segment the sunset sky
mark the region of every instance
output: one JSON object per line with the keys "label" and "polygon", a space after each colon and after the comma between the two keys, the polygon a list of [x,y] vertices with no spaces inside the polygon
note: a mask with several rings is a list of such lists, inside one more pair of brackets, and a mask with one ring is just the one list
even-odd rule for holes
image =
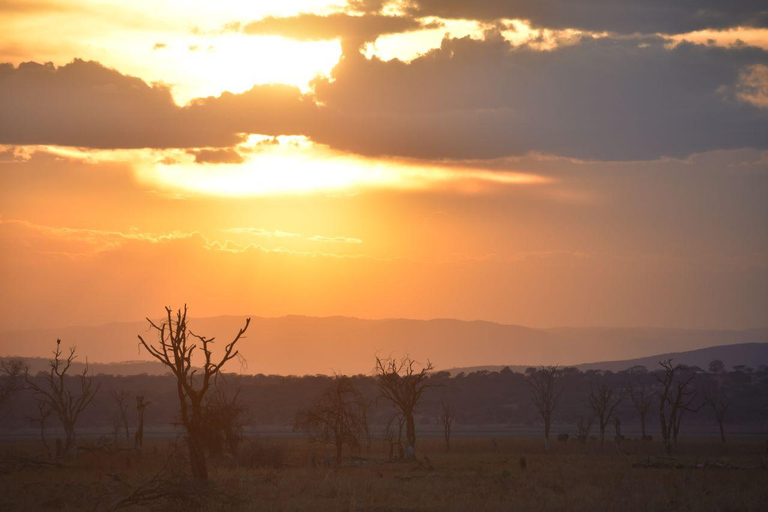
{"label": "sunset sky", "polygon": [[254,1],[216,0],[0,0],[0,331],[139,320],[187,302],[194,317],[233,314],[482,319],[538,327],[575,326],[646,326],[700,328],[752,328],[768,326],[768,15],[765,1],[573,0]]}

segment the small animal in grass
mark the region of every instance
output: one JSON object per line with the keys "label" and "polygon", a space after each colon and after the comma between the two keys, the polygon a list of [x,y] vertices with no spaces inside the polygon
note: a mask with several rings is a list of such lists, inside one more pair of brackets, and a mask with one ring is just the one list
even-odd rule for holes
{"label": "small animal in grass", "polygon": [[527,465],[526,458],[525,456],[521,456],[519,461],[522,472],[527,470]]}

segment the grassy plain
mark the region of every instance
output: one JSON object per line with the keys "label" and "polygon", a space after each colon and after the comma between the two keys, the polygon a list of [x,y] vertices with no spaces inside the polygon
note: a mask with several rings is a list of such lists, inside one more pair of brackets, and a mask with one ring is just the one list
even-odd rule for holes
{"label": "grassy plain", "polygon": [[[333,450],[293,437],[272,437],[246,441],[240,457],[223,457],[210,461],[210,478],[215,492],[208,501],[183,503],[155,502],[156,509],[272,511],[538,511],[659,511],[663,510],[720,511],[768,511],[768,471],[759,468],[765,456],[765,441],[756,439],[733,439],[725,446],[714,439],[688,438],[681,443],[674,458],[684,463],[716,462],[742,468],[678,469],[633,467],[633,463],[662,456],[660,443],[625,442],[620,450],[608,442],[602,451],[598,443],[552,442],[549,453],[544,453],[542,440],[528,437],[486,438],[456,437],[448,455],[440,438],[422,438],[418,447],[420,463],[389,462],[383,442],[377,440],[361,457],[338,468],[328,466],[326,457]],[[81,454],[77,466],[29,468],[0,475],[0,511],[53,510],[71,511],[112,509],[124,498],[149,481],[168,461],[174,442],[166,440],[148,440],[141,462],[129,451],[113,454]],[[32,443],[14,442],[0,445],[3,453],[28,454],[40,449]],[[527,469],[521,469],[520,458],[525,457]],[[144,510],[133,505],[126,510]],[[184,469],[181,459],[178,470]]]}

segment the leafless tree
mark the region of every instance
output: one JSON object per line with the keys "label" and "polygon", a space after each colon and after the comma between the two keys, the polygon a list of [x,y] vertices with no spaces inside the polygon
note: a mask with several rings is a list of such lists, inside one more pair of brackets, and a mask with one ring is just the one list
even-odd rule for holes
{"label": "leafless tree", "polygon": [[450,443],[452,430],[452,426],[455,414],[455,406],[449,401],[444,398],[441,402],[441,407],[440,422],[443,428],[443,432],[446,445],[446,453],[450,453]]}
{"label": "leafless tree", "polygon": [[75,427],[77,420],[80,415],[92,401],[100,388],[100,384],[93,385],[93,377],[88,375],[89,367],[87,361],[81,374],[77,376],[79,380],[79,394],[75,394],[68,387],[68,378],[67,373],[76,358],[76,347],[71,347],[67,356],[63,357],[61,347],[61,340],[57,339],[56,348],[53,352],[54,356],[49,362],[50,370],[47,374],[43,374],[40,383],[37,378],[32,378],[26,372],[26,382],[35,395],[56,413],[65,432],[64,455],[68,457],[77,457],[77,449]]}
{"label": "leafless tree", "polygon": [[[241,328],[232,341],[225,345],[223,355],[217,361],[213,361],[212,346],[215,339],[197,335],[188,329],[187,314],[187,306],[173,314],[171,308],[166,307],[166,318],[159,324],[147,317],[150,326],[156,333],[158,338],[155,344],[146,342],[142,336],[138,336],[140,343],[151,355],[170,369],[176,379],[182,424],[186,431],[192,475],[196,480],[207,481],[208,477],[204,438],[204,399],[212,384],[212,380],[226,363],[239,355],[236,345],[246,331],[250,323],[250,318],[246,319],[245,326]],[[202,375],[197,376],[199,370],[193,367],[193,356],[198,346],[200,342],[204,360],[202,367]]]}
{"label": "leafless tree", "polygon": [[650,386],[649,386],[644,382],[640,382],[638,385],[634,386],[629,389],[629,395],[639,416],[640,420],[642,436],[644,440],[647,436],[646,429],[648,412],[650,411],[655,395]]}
{"label": "leafless tree", "polygon": [[622,401],[624,397],[624,390],[617,390],[606,383],[601,383],[596,386],[591,385],[588,404],[598,421],[601,439],[601,448],[604,448],[605,431],[617,407]]}
{"label": "leafless tree", "polygon": [[382,397],[389,401],[403,417],[406,429],[406,458],[410,460],[415,459],[416,430],[415,429],[414,412],[424,392],[429,388],[434,386],[428,382],[429,373],[434,369],[432,362],[427,361],[426,365],[420,368],[418,362],[406,355],[400,359],[390,358],[385,359],[376,357],[376,365],[374,371]]}
{"label": "leafless tree", "polygon": [[661,428],[665,451],[670,454],[676,442],[684,412],[696,412],[702,406],[694,407],[693,403],[696,398],[696,390],[692,388],[692,383],[695,377],[695,373],[684,366],[672,364],[672,359],[658,362],[663,369],[656,377],[660,385],[657,395],[659,399],[659,412]]}
{"label": "leafless tree", "polygon": [[123,390],[113,390],[109,393],[115,403],[116,409],[114,418],[114,422],[118,431],[121,426],[125,429],[124,430],[126,441],[130,441],[127,409],[128,411],[128,405],[127,400],[129,395],[127,391]]}
{"label": "leafless tree", "polygon": [[557,406],[563,392],[563,388],[559,384],[559,380],[562,374],[561,368],[555,366],[540,366],[537,370],[531,371],[528,375],[527,381],[531,389],[533,401],[536,408],[544,423],[545,452],[547,451],[552,418],[553,413]]}
{"label": "leafless tree", "polygon": [[709,392],[705,395],[704,402],[711,407],[715,415],[716,420],[718,424],[722,443],[726,443],[726,438],[724,428],[724,423],[726,414],[731,404],[731,396],[723,392],[723,391],[719,385],[715,390]]}
{"label": "leafless tree", "polygon": [[336,452],[336,464],[341,465],[343,448],[345,444],[353,450],[359,450],[366,434],[367,426],[366,416],[367,410],[367,402],[350,377],[336,376],[331,384],[317,399],[309,408],[301,410],[297,413],[293,430],[306,432],[310,439],[321,443],[334,445]]}
{"label": "leafless tree", "polygon": [[[403,459],[405,454],[402,444],[402,434],[405,423],[405,419],[401,413],[397,412],[389,418],[389,419],[385,427],[384,434],[384,439],[387,444],[388,448],[389,459],[392,460],[395,458],[394,449],[397,445],[398,453],[398,458]],[[395,436],[395,425],[397,425],[397,436]]]}
{"label": "leafless tree", "polygon": [[24,377],[27,371],[27,367],[21,359],[9,358],[0,358],[0,407],[1,409],[10,398],[24,387]]}

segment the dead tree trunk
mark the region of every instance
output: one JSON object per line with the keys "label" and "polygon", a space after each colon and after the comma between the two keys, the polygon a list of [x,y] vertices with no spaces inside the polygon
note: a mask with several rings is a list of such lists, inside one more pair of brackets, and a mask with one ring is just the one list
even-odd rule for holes
{"label": "dead tree trunk", "polygon": [[[246,331],[250,323],[250,317],[231,342],[224,346],[224,352],[218,362],[212,362],[212,345],[215,339],[197,335],[188,329],[187,310],[186,304],[183,309],[179,309],[174,317],[170,308],[166,307],[166,319],[159,325],[147,317],[151,328],[155,331],[158,337],[156,345],[146,342],[143,337],[139,336],[140,343],[151,355],[170,369],[175,376],[182,423],[186,431],[192,475],[196,480],[207,481],[208,477],[205,450],[203,403],[213,378],[217,376],[225,363],[239,355],[236,345]],[[203,356],[202,375],[197,376],[198,369],[193,369],[193,355],[197,347],[200,342]]]}
{"label": "dead tree trunk", "polygon": [[528,382],[532,392],[532,397],[536,408],[544,423],[544,431],[545,451],[548,451],[548,444],[552,418],[554,411],[558,404],[563,391],[562,387],[558,385],[558,380],[562,374],[561,370],[556,366],[542,366],[528,375]]}
{"label": "dead tree trunk", "polygon": [[401,414],[405,423],[406,431],[406,459],[415,460],[416,433],[414,414],[415,409],[424,391],[433,386],[426,382],[434,366],[429,362],[420,370],[415,367],[419,364],[406,355],[401,359],[382,359],[376,356],[376,366],[374,370],[382,397],[388,400]]}
{"label": "dead tree trunk", "polygon": [[455,407],[444,399],[441,403],[442,409],[440,419],[442,426],[446,449],[446,453],[450,453],[450,444],[452,429],[452,425],[455,413]]}
{"label": "dead tree trunk", "polygon": [[65,434],[65,440],[63,448],[63,455],[69,458],[77,458],[77,446],[75,426],[79,416],[92,401],[99,389],[101,384],[93,385],[93,377],[88,375],[89,368],[87,360],[82,374],[78,375],[80,382],[80,392],[77,396],[69,389],[67,372],[76,358],[76,347],[70,348],[67,358],[62,358],[61,341],[57,339],[56,348],[53,353],[54,357],[49,361],[50,371],[45,375],[43,383],[39,383],[27,374],[26,380],[30,388],[38,397],[42,401],[57,414]]}

